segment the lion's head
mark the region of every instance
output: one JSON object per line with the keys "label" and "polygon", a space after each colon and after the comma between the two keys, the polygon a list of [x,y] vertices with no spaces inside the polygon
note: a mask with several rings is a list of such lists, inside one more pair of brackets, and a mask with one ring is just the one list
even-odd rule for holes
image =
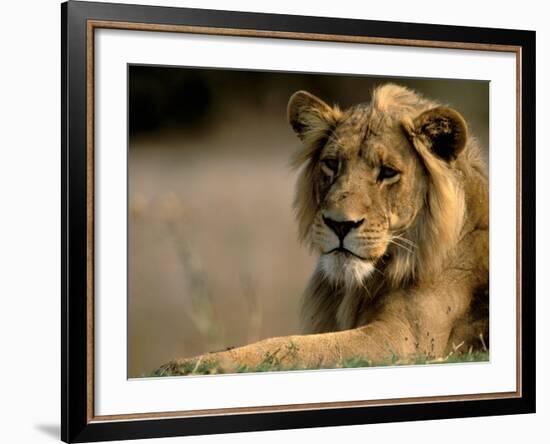
{"label": "lion's head", "polygon": [[436,272],[441,262],[456,243],[463,225],[465,200],[456,163],[467,145],[468,133],[465,121],[457,111],[426,100],[411,90],[388,83],[374,90],[371,101],[343,111],[304,91],[296,92],[288,102],[288,119],[304,146],[295,158],[295,165],[302,168],[298,181],[295,203],[301,238],[320,254],[318,270],[330,281],[348,286],[363,286],[369,276],[382,269],[386,280],[397,287],[426,273]]}

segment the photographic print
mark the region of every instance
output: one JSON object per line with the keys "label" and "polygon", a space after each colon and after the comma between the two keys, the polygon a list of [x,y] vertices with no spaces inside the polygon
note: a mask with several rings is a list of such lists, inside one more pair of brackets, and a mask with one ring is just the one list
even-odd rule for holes
{"label": "photographic print", "polygon": [[528,31],[70,1],[62,5],[62,221],[61,364],[62,439],[68,443],[529,413],[535,410],[535,33]]}
{"label": "photographic print", "polygon": [[130,64],[128,70],[128,378],[461,363],[489,361],[489,81],[473,80],[262,71]]}

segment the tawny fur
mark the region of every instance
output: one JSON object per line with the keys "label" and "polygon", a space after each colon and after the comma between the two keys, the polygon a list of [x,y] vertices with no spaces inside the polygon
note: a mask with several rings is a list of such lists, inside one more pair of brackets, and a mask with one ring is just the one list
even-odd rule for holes
{"label": "tawny fur", "polygon": [[[313,273],[303,298],[302,315],[305,335],[274,338],[224,352],[209,355],[230,370],[242,365],[255,366],[269,353],[276,353],[291,343],[297,352],[285,359],[289,366],[334,366],[343,359],[360,356],[376,362],[395,354],[404,359],[415,356],[444,357],[449,353],[487,347],[488,341],[488,186],[486,167],[475,139],[468,134],[467,125],[460,114],[401,86],[389,84],[374,89],[371,102],[342,111],[305,92],[297,92],[289,101],[288,120],[304,145],[294,158],[294,166],[300,169],[294,202],[300,239],[320,255],[319,265]],[[325,223],[327,219],[359,221],[357,226],[341,241]],[[399,174],[382,179],[382,170],[388,166]],[[340,244],[354,254],[330,252]]]}

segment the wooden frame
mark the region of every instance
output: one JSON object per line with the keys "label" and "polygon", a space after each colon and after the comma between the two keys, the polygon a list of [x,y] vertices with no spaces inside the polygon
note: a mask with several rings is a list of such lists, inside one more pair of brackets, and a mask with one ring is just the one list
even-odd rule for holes
{"label": "wooden frame", "polygon": [[[535,32],[308,17],[79,2],[71,1],[62,5],[62,345],[62,439],[67,442],[76,442],[322,426],[535,412],[535,139]],[[311,40],[512,52],[516,54],[517,66],[517,231],[517,391],[508,393],[476,394],[455,396],[277,406],[106,416],[94,416],[94,310],[94,259],[93,255],[94,237],[94,56],[93,35],[98,28]],[[529,115],[529,119],[522,119],[523,114]]]}

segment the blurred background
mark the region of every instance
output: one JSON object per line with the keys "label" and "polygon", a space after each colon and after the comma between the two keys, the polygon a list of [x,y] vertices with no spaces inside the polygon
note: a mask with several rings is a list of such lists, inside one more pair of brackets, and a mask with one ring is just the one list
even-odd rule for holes
{"label": "blurred background", "polygon": [[373,87],[389,81],[413,88],[428,97],[452,106],[462,113],[487,153],[489,132],[489,83],[481,81],[330,75],[145,66],[131,65],[129,71],[128,341],[128,378],[145,376],[172,358],[185,357],[245,344],[269,337],[299,333],[298,313],[301,294],[314,267],[315,259],[298,241],[292,210],[293,188],[297,173],[289,169],[289,158],[301,145],[286,121],[286,104],[291,94],[300,89],[308,90],[330,104],[337,103],[343,108],[369,99]]}

